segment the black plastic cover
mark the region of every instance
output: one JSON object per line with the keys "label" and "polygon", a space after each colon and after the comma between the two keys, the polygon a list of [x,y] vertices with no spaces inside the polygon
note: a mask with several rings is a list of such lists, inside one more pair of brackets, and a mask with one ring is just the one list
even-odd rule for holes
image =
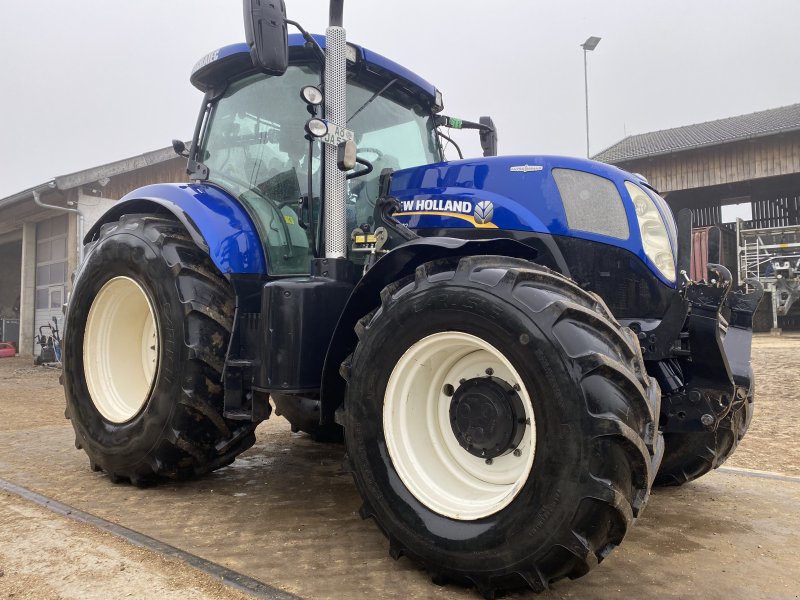
{"label": "black plastic cover", "polygon": [[263,391],[279,391],[287,393],[309,392],[319,389],[325,356],[337,322],[354,286],[351,282],[324,277],[304,277],[275,280],[264,285],[262,293],[261,326],[258,355],[261,359],[253,387]]}

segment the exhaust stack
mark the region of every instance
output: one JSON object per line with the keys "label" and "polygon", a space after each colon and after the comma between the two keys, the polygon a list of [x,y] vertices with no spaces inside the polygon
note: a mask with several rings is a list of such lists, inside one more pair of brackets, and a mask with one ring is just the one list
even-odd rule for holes
{"label": "exhaust stack", "polygon": [[[347,123],[346,74],[346,33],[343,27],[343,0],[331,0],[329,26],[326,30],[325,99],[325,119],[330,123],[344,127]],[[325,209],[324,213],[326,258],[342,258],[346,256],[348,239],[346,228],[346,176],[337,166],[337,147],[326,143],[324,150],[325,154]]]}

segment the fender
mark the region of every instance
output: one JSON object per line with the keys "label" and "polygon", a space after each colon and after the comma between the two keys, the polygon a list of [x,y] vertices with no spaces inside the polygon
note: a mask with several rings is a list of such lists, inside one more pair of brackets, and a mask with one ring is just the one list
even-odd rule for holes
{"label": "fender", "polygon": [[233,197],[218,187],[206,184],[180,184],[171,183],[149,185],[130,192],[120,200],[99,219],[85,235],[84,244],[95,240],[103,224],[118,220],[123,214],[148,213],[171,213],[184,225],[195,243],[208,255],[223,274],[253,274],[262,275],[267,273],[267,265],[259,234],[253,221],[240,203]]}
{"label": "fender", "polygon": [[326,354],[321,381],[321,400],[320,421],[322,425],[334,423],[336,409],[343,403],[346,382],[339,373],[339,367],[346,357],[354,351],[358,341],[354,328],[358,320],[380,304],[380,292],[388,284],[414,272],[417,266],[436,259],[472,255],[498,255],[535,261],[540,253],[536,249],[515,240],[507,238],[498,238],[478,240],[469,240],[446,237],[428,237],[415,239],[393,250],[376,262],[362,278],[352,292],[338,321]]}

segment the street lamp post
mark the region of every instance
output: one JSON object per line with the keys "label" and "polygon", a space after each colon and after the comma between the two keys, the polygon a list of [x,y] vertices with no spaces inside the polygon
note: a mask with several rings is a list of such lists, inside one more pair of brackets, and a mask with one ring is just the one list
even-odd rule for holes
{"label": "street lamp post", "polygon": [[584,67],[585,89],[585,100],[586,122],[586,151],[587,159],[590,155],[589,138],[589,113],[588,90],[587,52],[595,49],[601,40],[601,37],[590,36],[581,46],[584,52]]}

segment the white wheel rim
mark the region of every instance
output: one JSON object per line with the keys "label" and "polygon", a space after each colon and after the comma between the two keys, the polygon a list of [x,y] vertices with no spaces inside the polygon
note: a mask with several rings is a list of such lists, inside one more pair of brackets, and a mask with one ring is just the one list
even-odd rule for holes
{"label": "white wheel rim", "polygon": [[159,343],[154,310],[149,298],[141,286],[131,278],[122,276],[113,278],[103,285],[92,303],[86,322],[83,352],[84,370],[87,386],[93,403],[102,416],[109,421],[116,423],[126,422],[138,414],[147,401],[157,371]]}
{"label": "white wheel rim", "polygon": [[[426,337],[413,344],[398,361],[389,378],[384,399],[383,417],[384,433],[389,454],[400,479],[417,500],[436,513],[458,520],[476,520],[496,513],[512,502],[529,478],[535,455],[535,422],[530,397],[517,371],[506,357],[492,345],[478,337],[460,332],[441,332]],[[495,458],[488,465],[485,459],[475,456],[460,445],[450,423],[451,397],[444,392],[446,383],[458,388],[461,380],[487,376],[487,368],[495,379],[501,379],[511,386],[520,385],[518,393],[529,421],[517,450]]]}

